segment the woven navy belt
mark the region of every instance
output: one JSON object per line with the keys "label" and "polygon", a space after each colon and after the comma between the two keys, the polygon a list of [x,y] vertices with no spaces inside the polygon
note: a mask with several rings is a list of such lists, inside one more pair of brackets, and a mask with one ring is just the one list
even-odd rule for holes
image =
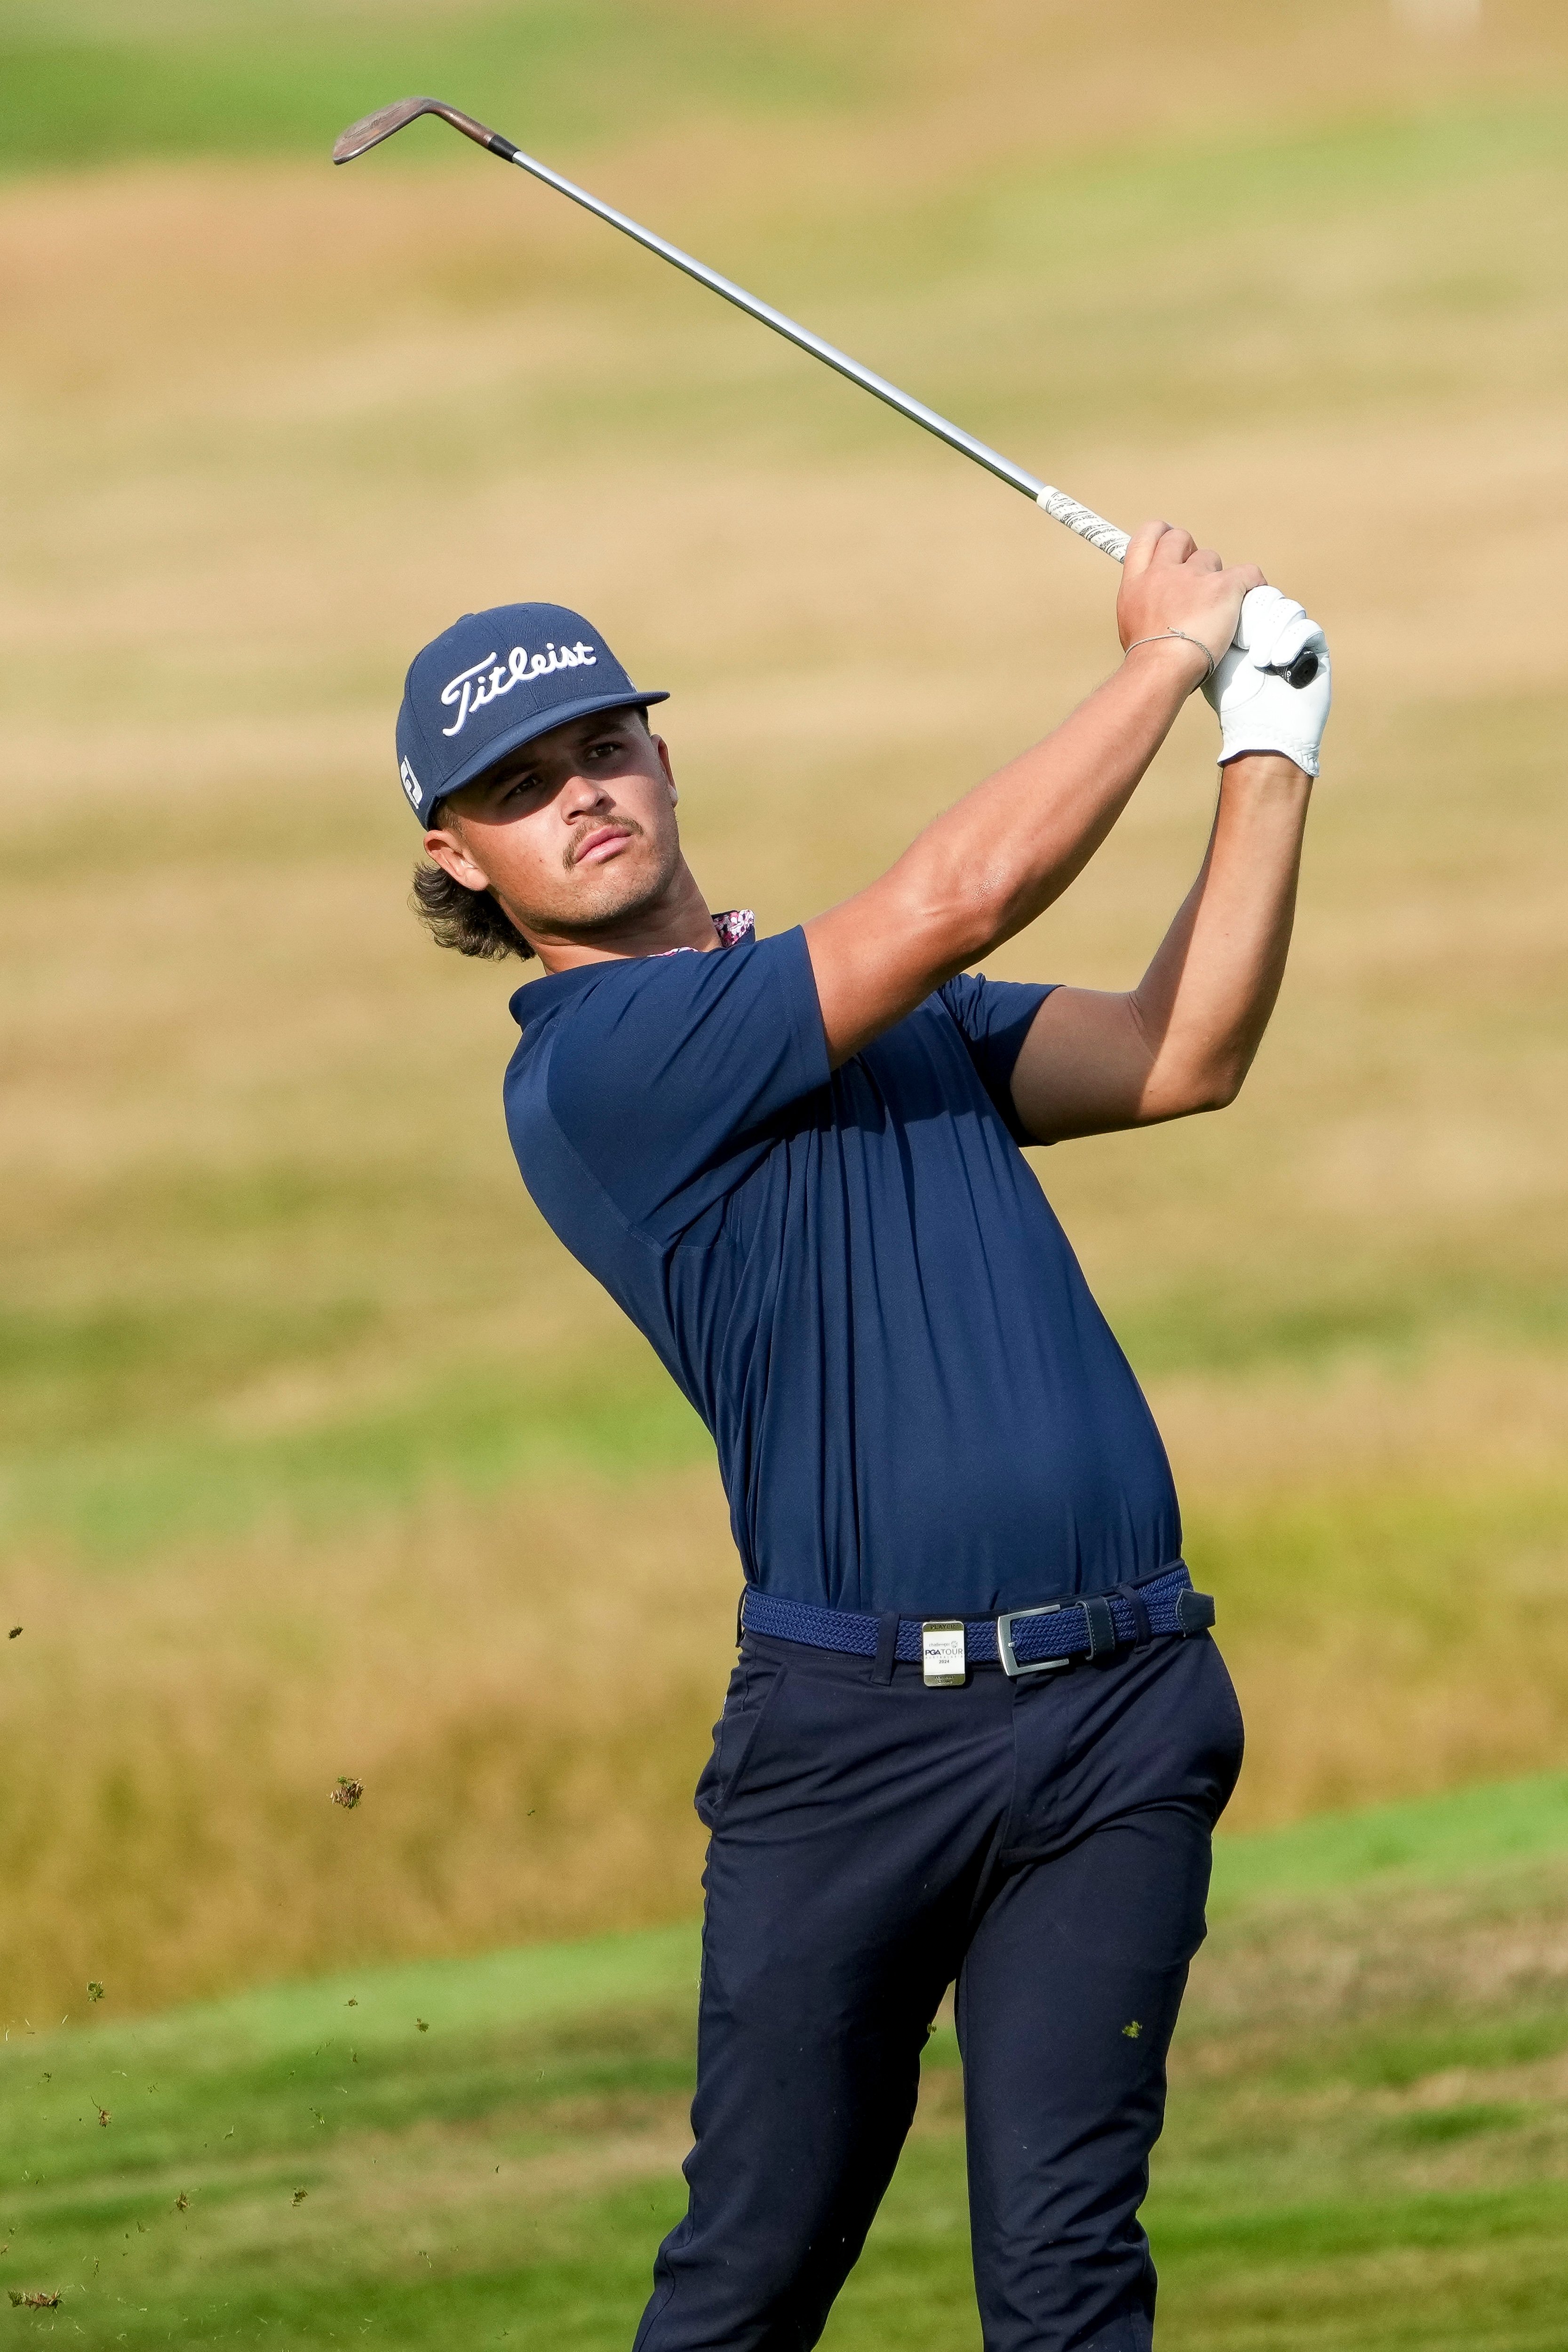
{"label": "woven navy belt", "polygon": [[999,1664],[1010,1677],[1044,1673],[1068,1666],[1076,1657],[1098,1658],[1158,1634],[1192,1634],[1214,1625],[1215,1613],[1212,1597],[1194,1591],[1185,1564],[1180,1562],[1145,1582],[1117,1587],[1110,1592],[1004,1612],[994,1619],[957,1621],[841,1612],[799,1603],[746,1588],[739,1617],[742,1631],[874,1659],[888,1649],[888,1630],[897,1622],[890,1654],[897,1662],[921,1664],[927,1654],[928,1629],[963,1630],[964,1664]]}

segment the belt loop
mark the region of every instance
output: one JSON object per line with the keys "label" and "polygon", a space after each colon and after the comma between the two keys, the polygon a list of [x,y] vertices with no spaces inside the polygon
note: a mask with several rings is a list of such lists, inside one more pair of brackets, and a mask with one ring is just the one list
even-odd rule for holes
{"label": "belt loop", "polygon": [[879,1614],[878,1622],[878,1635],[871,1680],[876,1684],[889,1685],[892,1682],[900,1620],[896,1612]]}
{"label": "belt loop", "polygon": [[1091,1663],[1114,1653],[1118,1645],[1114,1614],[1109,1597],[1104,1594],[1082,1597],[1078,1604],[1083,1611],[1088,1633],[1089,1656]]}
{"label": "belt loop", "polygon": [[1148,1608],[1136,1586],[1130,1582],[1117,1585],[1107,1597],[1113,1601],[1119,1598],[1127,1603],[1134,1621],[1134,1647],[1141,1650],[1148,1646],[1152,1637]]}
{"label": "belt loop", "polygon": [[747,1595],[747,1588],[744,1583],[737,1601],[735,1643],[738,1650],[742,1646],[745,1630],[744,1614],[745,1602]]}

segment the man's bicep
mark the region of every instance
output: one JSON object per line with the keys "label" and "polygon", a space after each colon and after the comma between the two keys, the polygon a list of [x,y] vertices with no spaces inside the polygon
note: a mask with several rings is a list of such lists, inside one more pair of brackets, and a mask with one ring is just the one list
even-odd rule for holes
{"label": "man's bicep", "polygon": [[1128,994],[1058,986],[1037,1012],[1014,1066],[1010,1089],[1020,1125],[1037,1141],[1049,1142],[1132,1127],[1143,1123],[1143,1100],[1153,1058]]}
{"label": "man's bicep", "polygon": [[934,961],[941,951],[929,924],[921,922],[900,886],[897,870],[804,926],[828,1055],[835,1068],[901,1019],[973,958],[967,944],[951,946],[949,961]]}

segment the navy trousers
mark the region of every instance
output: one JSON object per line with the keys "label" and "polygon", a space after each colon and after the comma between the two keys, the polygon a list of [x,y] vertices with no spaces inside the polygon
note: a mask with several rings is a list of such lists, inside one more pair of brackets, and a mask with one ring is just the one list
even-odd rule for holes
{"label": "navy trousers", "polygon": [[1156,2281],[1138,2213],[1163,2117],[1165,2061],[1190,1959],[1204,1936],[1212,1832],[1241,1767],[1241,1714],[1217,1647],[1205,1635],[1167,1638],[1027,1681],[976,1666],[963,1688],[927,1688],[918,1664],[891,1666],[748,1635],[697,1794],[710,1838],[689,2212],[661,2248],[636,2352],[802,2352],[816,2343],[889,2179],[915,2107],[921,2051],[944,1990],[954,1981],[965,2087],[973,2263],[987,2352],[1148,2352]]}

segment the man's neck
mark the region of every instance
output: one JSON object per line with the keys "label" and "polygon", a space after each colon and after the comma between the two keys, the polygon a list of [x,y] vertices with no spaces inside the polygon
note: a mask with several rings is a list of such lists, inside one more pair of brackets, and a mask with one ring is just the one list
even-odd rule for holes
{"label": "man's neck", "polygon": [[685,948],[700,952],[716,950],[721,943],[705,899],[684,861],[658,903],[631,911],[623,920],[599,928],[589,937],[529,936],[546,974],[599,961],[657,956]]}

